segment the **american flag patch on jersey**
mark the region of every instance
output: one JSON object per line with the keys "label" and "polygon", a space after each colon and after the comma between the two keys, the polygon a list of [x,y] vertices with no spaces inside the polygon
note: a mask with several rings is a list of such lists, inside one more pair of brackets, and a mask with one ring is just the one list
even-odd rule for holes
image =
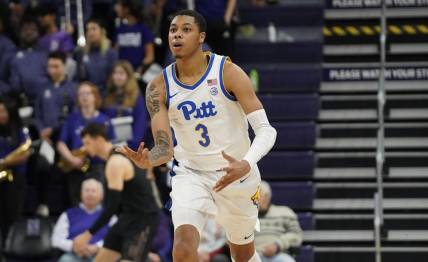
{"label": "american flag patch on jersey", "polygon": [[207,82],[208,86],[217,85],[217,79],[208,79]]}

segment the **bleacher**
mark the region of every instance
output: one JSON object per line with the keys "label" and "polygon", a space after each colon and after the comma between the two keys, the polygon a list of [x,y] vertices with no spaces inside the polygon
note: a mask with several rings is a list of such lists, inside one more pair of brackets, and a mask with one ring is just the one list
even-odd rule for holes
{"label": "bleacher", "polygon": [[[331,1],[302,0],[298,1],[279,1],[278,5],[262,8],[246,7],[241,9],[242,23],[255,25],[254,35],[250,36],[243,34],[237,39],[237,61],[249,72],[255,68],[259,74],[258,94],[274,127],[278,130],[277,142],[273,150],[259,164],[263,179],[269,181],[273,190],[273,203],[291,206],[297,213],[304,232],[304,242],[298,262],[327,261],[375,261],[374,214],[374,194],[377,190],[376,177],[377,113],[377,97],[379,66],[379,52],[380,12],[379,1]],[[422,2],[410,1],[388,1],[386,16],[388,34],[386,60],[386,71],[385,148],[386,152],[383,179],[384,203],[384,229],[382,240],[382,261],[424,261],[428,251],[428,198],[428,64],[428,6]],[[269,41],[269,27],[272,23],[276,28],[276,42]]]}
{"label": "bleacher", "polygon": [[[259,74],[258,95],[263,104],[272,123],[278,132],[277,140],[274,148],[259,164],[263,179],[270,182],[273,192],[273,203],[286,205],[292,208],[297,212],[301,226],[305,230],[315,230],[315,222],[312,210],[316,193],[312,178],[315,170],[316,156],[314,152],[317,134],[317,120],[320,108],[319,88],[322,74],[322,45],[323,5],[322,1],[284,1],[277,5],[263,8],[245,7],[240,9],[242,23],[255,25],[254,35],[250,37],[238,36],[236,46],[237,51],[236,60],[249,72],[255,69]],[[301,247],[298,261],[305,262],[315,261],[313,247],[305,244]],[[269,23],[275,27],[277,38],[269,41],[270,34]]]}

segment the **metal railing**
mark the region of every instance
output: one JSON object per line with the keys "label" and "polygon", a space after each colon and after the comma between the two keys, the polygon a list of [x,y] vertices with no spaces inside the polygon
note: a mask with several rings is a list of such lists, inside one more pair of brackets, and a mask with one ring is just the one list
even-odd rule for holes
{"label": "metal railing", "polygon": [[379,83],[377,96],[378,108],[378,123],[377,142],[376,165],[376,169],[377,191],[374,196],[374,210],[375,214],[374,221],[376,262],[381,262],[381,244],[382,232],[384,224],[383,209],[383,174],[385,158],[385,147],[384,143],[385,139],[384,120],[384,113],[386,100],[385,83],[386,59],[386,41],[387,37],[386,24],[386,0],[381,0],[381,15],[380,20],[381,26],[380,39],[380,58]]}

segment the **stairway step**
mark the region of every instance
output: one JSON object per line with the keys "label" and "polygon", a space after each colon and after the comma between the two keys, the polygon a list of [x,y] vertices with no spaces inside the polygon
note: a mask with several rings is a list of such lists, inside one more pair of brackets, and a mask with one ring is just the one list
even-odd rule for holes
{"label": "stairway step", "polygon": [[[319,134],[319,138],[334,138],[369,137],[374,138],[377,136],[378,128],[378,123],[336,123],[332,124],[330,123],[328,124],[319,124],[318,127],[320,129]],[[421,123],[402,122],[398,123],[385,123],[385,137],[419,137],[428,136],[428,123]]]}
{"label": "stairway step", "polygon": [[[343,243],[333,244],[330,243],[325,246],[318,246],[314,247],[315,255],[315,261],[342,262],[362,262],[360,261],[369,262],[375,262],[375,248],[372,243],[359,247],[352,243],[347,246]],[[399,243],[399,245],[395,244],[395,246],[388,246],[382,245],[382,261],[393,262],[424,261],[428,255],[428,251],[426,244],[414,243]],[[392,245],[389,242],[388,245]]]}
{"label": "stairway step", "polygon": [[[372,179],[376,178],[376,170],[374,167],[370,168],[366,167],[351,167],[349,168],[316,168],[314,174],[314,178],[318,180],[327,179],[338,179],[342,180],[353,179]],[[428,167],[389,167],[388,170],[388,174],[384,176],[384,179],[428,179]]]}
{"label": "stairway step", "polygon": [[[377,191],[377,184],[374,182],[318,182],[314,184],[316,189],[318,199],[333,199],[344,198],[348,199],[359,198],[371,198]],[[385,198],[428,198],[428,183],[424,182],[396,182],[384,181],[383,185],[384,195]]]}
{"label": "stairway step", "polygon": [[[317,230],[313,231],[304,231],[304,234],[303,238],[304,242],[344,242],[367,241],[374,241],[374,235],[373,230]],[[428,241],[428,230],[389,230],[388,233],[387,241],[393,242],[396,241],[412,241],[416,242],[423,241],[423,242]]]}
{"label": "stairway step", "polygon": [[[321,109],[319,113],[319,120],[327,122],[328,121],[377,121],[377,109]],[[414,120],[424,120],[428,119],[428,109],[415,109],[417,108],[409,109],[401,109],[390,109],[388,114],[383,118],[386,120],[407,120],[405,121]]]}
{"label": "stairway step", "polygon": [[[322,51],[324,56],[334,56],[338,57],[343,56],[349,56],[354,57],[358,60],[358,56],[368,55],[375,56],[379,55],[379,48],[377,42],[372,44],[345,44],[347,45],[339,44],[332,44],[324,45]],[[386,55],[390,56],[394,56],[406,54],[417,55],[423,55],[428,53],[428,47],[426,43],[390,43],[390,48],[386,51]]]}
{"label": "stairway step", "polygon": [[[376,248],[371,246],[363,247],[354,247],[340,246],[342,247],[336,246],[331,247],[325,246],[327,247],[314,247],[315,252],[371,252],[375,252]],[[387,252],[396,253],[400,252],[407,253],[419,253],[419,252],[428,254],[428,250],[426,246],[414,247],[415,246],[407,247],[409,246],[393,247],[383,246],[382,249],[382,253]]]}
{"label": "stairway step", "polygon": [[[313,208],[318,211],[325,210],[335,211],[354,210],[360,210],[358,211],[367,210],[374,211],[374,200],[370,198],[364,198],[360,199],[315,199],[313,204]],[[428,210],[428,198],[422,198],[418,199],[414,198],[408,199],[410,198],[386,198],[383,202],[384,209],[387,210]]]}
{"label": "stairway step", "polygon": [[[376,148],[377,142],[377,138],[319,138],[316,142],[316,148],[324,150],[327,149],[372,149]],[[423,137],[389,138],[387,137],[385,140],[385,148],[390,149],[404,149],[402,148],[411,149],[424,149],[428,148],[428,138]]]}
{"label": "stairway step", "polygon": [[[370,152],[317,152],[317,164],[319,168],[341,168],[341,167],[345,168],[356,167],[360,168],[375,167],[375,156],[376,158],[375,149]],[[402,171],[407,173],[407,168],[419,167],[424,168],[428,168],[428,152],[424,151],[418,152],[408,152],[404,151],[390,152],[385,153],[386,160],[384,165],[389,168],[393,168],[396,170],[394,174],[398,175]],[[394,168],[404,168],[402,170]]]}
{"label": "stairway step", "polygon": [[[378,82],[374,81],[360,81],[356,82],[348,81],[342,81],[338,82],[322,82],[321,84],[320,91],[323,93],[346,93],[369,92],[377,92],[379,87]],[[424,91],[428,91],[428,81],[396,81],[392,82],[385,82],[385,90],[388,92],[395,92],[393,91],[402,92],[409,92]]]}
{"label": "stairway step", "polygon": [[[356,230],[373,229],[374,219],[374,214],[316,214],[314,217],[317,230]],[[426,222],[428,218],[428,214],[384,214],[384,226],[389,230],[428,230],[428,225]]]}

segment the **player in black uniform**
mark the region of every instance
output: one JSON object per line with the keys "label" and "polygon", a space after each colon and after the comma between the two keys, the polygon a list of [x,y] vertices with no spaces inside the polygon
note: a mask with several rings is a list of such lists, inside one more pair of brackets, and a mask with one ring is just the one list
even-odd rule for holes
{"label": "player in black uniform", "polygon": [[160,208],[155,199],[153,192],[152,183],[147,179],[145,170],[137,168],[131,161],[121,154],[114,151],[114,145],[108,140],[106,131],[104,126],[96,123],[91,123],[84,128],[81,135],[85,149],[91,156],[98,156],[106,161],[105,174],[108,188],[105,209],[99,218],[89,230],[76,237],[73,244],[73,251],[84,258],[86,246],[93,234],[94,234],[105,225],[115,213],[118,217],[118,221],[109,231],[105,238],[103,247],[98,253],[95,260],[101,262],[116,261],[120,257],[122,261],[145,261],[149,250],[151,241],[154,235],[158,225]]}

